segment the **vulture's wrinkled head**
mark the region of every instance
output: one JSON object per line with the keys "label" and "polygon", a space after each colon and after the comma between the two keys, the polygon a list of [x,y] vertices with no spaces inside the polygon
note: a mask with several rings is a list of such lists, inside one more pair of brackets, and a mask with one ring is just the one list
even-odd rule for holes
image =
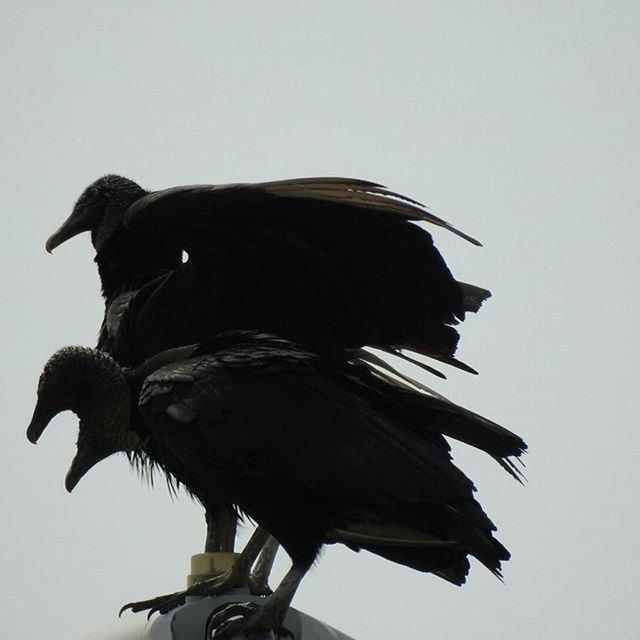
{"label": "vulture's wrinkled head", "polygon": [[126,178],[116,175],[107,175],[98,179],[85,189],[76,203],[70,217],[49,238],[46,243],[46,250],[50,252],[69,239],[85,231],[91,231],[93,245],[98,253],[105,243],[119,227],[122,214],[130,204],[147,193],[138,184]]}
{"label": "vulture's wrinkled head", "polygon": [[81,478],[97,463],[118,451],[133,451],[140,446],[140,438],[130,427],[131,393],[121,369],[110,356],[98,350],[81,347],[65,347],[54,354],[46,364],[38,384],[38,399],[31,422],[27,430],[27,437],[31,442],[36,443],[51,420],[59,413],[66,410],[72,410],[80,419],[77,452],[66,477],[65,486],[71,492]]}

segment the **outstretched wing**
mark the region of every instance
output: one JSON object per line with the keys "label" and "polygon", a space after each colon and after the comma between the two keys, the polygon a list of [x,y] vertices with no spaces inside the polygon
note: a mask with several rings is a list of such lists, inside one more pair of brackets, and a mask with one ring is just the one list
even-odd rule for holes
{"label": "outstretched wing", "polygon": [[[404,347],[454,364],[458,333],[451,327],[469,311],[476,311],[490,292],[456,282],[433,242],[430,234],[412,221],[426,221],[464,235],[411,200],[370,182],[338,178],[312,178],[255,184],[180,187],[152,193],[137,200],[124,214],[123,226],[134,232],[163,236],[182,245],[190,259],[141,310],[154,318],[165,318],[159,307],[170,303],[178,313],[208,326],[213,318],[202,318],[203,291],[216,309],[213,329],[204,334],[194,330],[191,338],[181,335],[181,340],[194,342],[211,332],[235,328],[264,328],[313,345]],[[161,333],[172,336],[172,326]]]}
{"label": "outstretched wing", "polygon": [[427,211],[418,201],[392,191],[377,183],[358,179],[334,177],[312,177],[257,183],[240,183],[221,185],[193,185],[181,186],[151,193],[137,200],[128,211],[125,223],[130,229],[152,233],[162,224],[174,225],[176,212],[193,222],[204,213],[220,215],[238,215],[245,206],[259,209],[263,207],[266,214],[275,201],[296,215],[304,216],[304,209],[296,208],[295,200],[307,204],[323,202],[341,207],[345,215],[358,209],[391,213],[405,220],[422,221],[442,227],[478,246],[480,242]]}

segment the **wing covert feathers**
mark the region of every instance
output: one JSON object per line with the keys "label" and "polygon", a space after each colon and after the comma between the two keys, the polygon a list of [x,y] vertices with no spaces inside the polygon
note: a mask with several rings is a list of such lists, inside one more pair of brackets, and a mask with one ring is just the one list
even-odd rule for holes
{"label": "wing covert feathers", "polygon": [[[377,183],[358,179],[334,177],[313,177],[292,179],[258,183],[241,183],[214,185],[185,185],[150,193],[134,202],[126,213],[126,226],[134,230],[139,227],[148,231],[153,231],[145,217],[158,207],[161,209],[175,197],[191,197],[199,192],[224,201],[230,197],[243,198],[253,191],[257,194],[262,193],[281,198],[322,201],[366,209],[392,212],[408,220],[425,222],[444,228],[477,246],[481,246],[480,242],[427,210],[422,203],[401,194],[392,191]],[[213,200],[210,206],[215,207]]]}
{"label": "wing covert feathers", "polygon": [[422,203],[392,191],[377,183],[357,179],[330,177],[324,178],[306,178],[260,183],[254,186],[274,195],[282,197],[301,198],[330,201],[359,207],[392,211],[410,220],[423,221],[444,228],[477,246],[481,246],[480,242],[456,228],[444,220],[428,212]]}

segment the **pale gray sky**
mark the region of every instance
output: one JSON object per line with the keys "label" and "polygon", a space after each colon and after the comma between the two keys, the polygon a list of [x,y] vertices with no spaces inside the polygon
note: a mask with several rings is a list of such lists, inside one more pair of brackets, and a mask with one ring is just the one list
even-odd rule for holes
{"label": "pale gray sky", "polygon": [[502,584],[476,563],[463,589],[364,554],[330,547],[303,584],[294,605],[361,640],[431,636],[447,639],[638,638],[640,629],[638,605],[640,449],[636,383],[639,174],[638,78],[640,5],[636,2],[111,2],[5,2],[0,38],[3,75],[2,248],[2,488],[1,605],[5,638],[66,640],[112,621],[123,602],[176,590],[182,586],[191,554],[200,551],[204,532],[200,509],[184,497],[173,503],[162,486],[146,488],[118,457],[101,464],[68,496],[62,482],[74,449],[76,426],[71,414],[59,418],[37,448],[24,438],[40,369],[53,350],[68,343],[94,345],[102,312],[89,237],[80,237],[48,256],[43,241],[69,213],[82,188],[104,173],[119,172],[152,189],[186,183],[252,181],[311,175],[343,175],[376,180],[429,204],[433,211],[485,243],[481,250],[439,229],[433,234],[458,278],[491,288],[495,297],[464,328],[459,356],[482,371],[478,378],[451,370],[448,381],[427,380],[436,390],[522,434],[530,444],[526,488],[518,486],[487,457],[458,447],[456,460],[476,480],[482,502],[499,527],[499,537],[513,553]]}

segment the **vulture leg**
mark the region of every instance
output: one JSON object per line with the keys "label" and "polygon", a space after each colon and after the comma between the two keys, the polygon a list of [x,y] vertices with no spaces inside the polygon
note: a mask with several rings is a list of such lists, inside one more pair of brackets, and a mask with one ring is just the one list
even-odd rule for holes
{"label": "vulture leg", "polygon": [[251,568],[270,536],[268,532],[258,526],[230,571],[210,579],[199,582],[182,591],[160,596],[143,601],[128,603],[121,608],[120,614],[129,609],[135,613],[142,611],[149,610],[148,617],[157,612],[164,614],[173,609],[184,604],[187,596],[215,596],[223,594],[236,587],[247,587],[251,588],[250,573]]}
{"label": "vulture leg", "polygon": [[249,578],[249,586],[250,590],[253,595],[270,595],[272,591],[269,586],[268,581],[269,577],[279,546],[279,542],[271,535],[263,547],[259,557]]}
{"label": "vulture leg", "polygon": [[264,595],[264,591],[260,592],[255,592],[253,586],[253,582],[250,574],[251,568],[267,543],[272,537],[266,530],[261,527],[257,527],[240,555],[234,563],[230,571],[218,577],[211,581],[206,581],[200,584],[205,586],[206,592],[202,595],[218,595],[236,587],[247,587],[253,595]]}
{"label": "vulture leg", "polygon": [[311,563],[294,563],[272,595],[266,598],[263,604],[251,603],[230,603],[216,609],[209,618],[205,636],[206,640],[229,640],[242,635],[247,638],[272,631],[277,639],[293,635],[282,625],[292,600],[302,580],[310,568]]}
{"label": "vulture leg", "polygon": [[205,513],[207,528],[207,535],[205,543],[205,552],[209,553],[222,552],[233,552],[236,534],[237,524],[237,516],[234,510],[228,506],[224,505],[218,505],[214,506],[207,506]]}

